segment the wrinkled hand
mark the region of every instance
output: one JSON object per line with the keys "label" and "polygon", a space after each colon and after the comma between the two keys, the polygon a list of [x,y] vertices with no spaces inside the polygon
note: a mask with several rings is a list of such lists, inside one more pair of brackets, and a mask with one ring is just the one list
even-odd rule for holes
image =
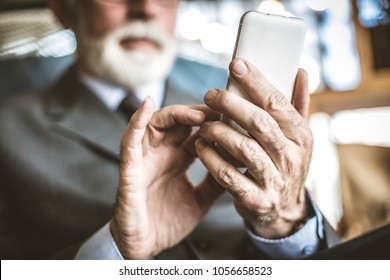
{"label": "wrinkled hand", "polygon": [[[235,197],[235,205],[237,210],[251,229],[261,237],[273,239],[280,238],[290,235],[307,217],[306,201],[304,184],[308,171],[312,150],[312,135],[305,118],[307,117],[309,100],[307,88],[307,77],[303,69],[299,71],[294,88],[293,105],[274,87],[267,80],[253,65],[242,59],[235,59],[230,66],[231,75],[247,94],[253,103],[246,100],[232,93],[222,90],[211,90],[205,96],[205,104],[215,110],[221,112],[234,121],[247,131],[250,136],[241,134],[222,122],[205,122],[200,129],[200,134],[203,139],[197,140],[196,144],[198,156],[209,171],[222,186]],[[246,167],[247,171],[243,174],[218,154],[213,143],[221,146]]]}
{"label": "wrinkled hand", "polygon": [[121,146],[120,181],[114,215],[110,224],[110,228],[116,243],[123,257],[129,259],[145,259],[154,257],[163,250],[171,247],[176,244],[190,233],[202,218],[221,191],[214,188],[215,181],[209,176],[195,188],[188,179],[186,171],[195,158],[190,151],[191,136],[192,126],[200,125],[205,119],[205,113],[180,105],[166,107],[155,113],[153,99],[147,98],[132,118],[122,139]]}

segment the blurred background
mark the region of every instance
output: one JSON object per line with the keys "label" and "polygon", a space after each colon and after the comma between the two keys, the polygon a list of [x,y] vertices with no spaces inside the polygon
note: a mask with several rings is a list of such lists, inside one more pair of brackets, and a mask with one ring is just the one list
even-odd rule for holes
{"label": "blurred background", "polygon": [[[312,165],[307,185],[326,217],[346,240],[390,222],[390,22],[389,1],[385,0],[256,0],[182,0],[178,17],[177,36],[179,55],[185,58],[215,65],[225,69],[231,59],[240,17],[247,9],[303,18],[307,22],[308,28],[301,65],[308,73],[311,97],[310,122],[315,140]],[[0,0],[0,98],[5,98],[24,92],[45,87],[60,75],[72,62],[76,46],[75,37],[71,30],[64,30],[46,7],[45,0]]]}

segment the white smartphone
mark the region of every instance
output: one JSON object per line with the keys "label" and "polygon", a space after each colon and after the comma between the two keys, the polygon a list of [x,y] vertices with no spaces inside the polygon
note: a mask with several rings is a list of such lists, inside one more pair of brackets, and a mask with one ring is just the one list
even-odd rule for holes
{"label": "white smartphone", "polygon": [[[233,58],[244,58],[256,66],[271,83],[291,101],[296,77],[303,48],[306,31],[306,24],[302,19],[263,13],[255,11],[248,11],[241,17]],[[227,90],[250,100],[249,96],[243,91],[233,78],[229,77],[227,85]],[[242,133],[247,133],[241,127],[231,120],[222,115],[222,120]]]}

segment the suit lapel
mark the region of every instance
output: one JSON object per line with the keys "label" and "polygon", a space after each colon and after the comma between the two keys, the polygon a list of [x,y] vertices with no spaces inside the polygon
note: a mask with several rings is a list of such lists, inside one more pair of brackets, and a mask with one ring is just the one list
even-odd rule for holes
{"label": "suit lapel", "polygon": [[92,93],[78,80],[75,69],[71,68],[53,88],[48,91],[47,101],[47,116],[53,123],[57,131],[75,140],[114,157],[119,159],[119,148],[122,135],[126,127],[126,124],[117,113],[112,112],[103,105],[97,97]]}

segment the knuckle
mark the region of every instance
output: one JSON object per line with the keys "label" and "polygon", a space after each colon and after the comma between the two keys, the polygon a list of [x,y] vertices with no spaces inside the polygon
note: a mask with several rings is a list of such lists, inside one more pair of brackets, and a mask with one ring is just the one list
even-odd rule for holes
{"label": "knuckle", "polygon": [[261,134],[265,136],[265,137],[272,136],[279,128],[277,124],[272,118],[271,116],[264,112],[260,110],[257,110],[251,117],[250,124],[250,128],[252,132]]}
{"label": "knuckle", "polygon": [[265,181],[264,177],[265,167],[262,161],[263,160],[258,159],[251,162],[247,167],[250,174],[256,181],[258,185],[262,187],[265,185]]}
{"label": "knuckle", "polygon": [[261,154],[262,156],[261,150],[258,143],[255,140],[251,139],[247,139],[243,141],[242,141],[239,148],[242,154],[245,159],[246,165],[251,176],[252,176],[257,179],[263,177],[264,168],[264,164]]}
{"label": "knuckle", "polygon": [[284,164],[284,171],[285,169],[288,174],[296,174],[298,171],[299,173],[299,165],[298,163],[299,161],[295,153],[288,153],[285,155]]}
{"label": "knuckle", "polygon": [[227,185],[231,186],[236,184],[236,176],[235,171],[236,171],[233,167],[229,166],[225,166],[218,171],[218,177],[220,178],[221,182]]}
{"label": "knuckle", "polygon": [[251,116],[250,123],[250,127],[253,131],[258,132],[260,132],[266,129],[267,127],[267,117],[262,114],[260,110],[258,110]]}
{"label": "knuckle", "polygon": [[259,153],[259,149],[258,144],[256,141],[251,138],[246,137],[240,142],[239,146],[239,150],[244,157],[248,159],[249,159],[254,155],[258,154]]}
{"label": "knuckle", "polygon": [[273,88],[269,90],[269,95],[266,103],[265,110],[271,112],[273,112],[278,111],[282,109],[286,101],[286,99],[283,94],[279,92],[276,88]]}
{"label": "knuckle", "polygon": [[233,196],[240,200],[245,200],[248,196],[246,189],[242,187],[242,185],[239,180],[237,176],[237,171],[234,167],[230,166],[227,166],[220,169],[218,175],[222,184],[226,186],[228,186],[228,190],[232,193]]}

